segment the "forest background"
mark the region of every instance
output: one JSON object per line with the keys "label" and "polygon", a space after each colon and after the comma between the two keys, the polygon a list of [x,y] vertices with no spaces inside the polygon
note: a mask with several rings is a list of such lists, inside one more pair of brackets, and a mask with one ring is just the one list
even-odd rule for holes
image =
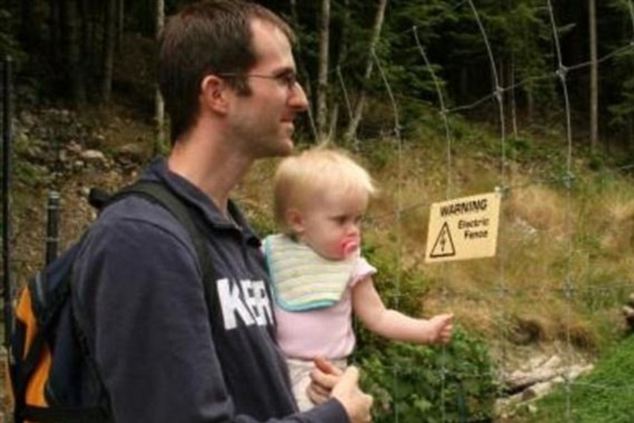
{"label": "forest background", "polygon": [[[504,409],[499,402],[518,393],[518,387],[509,387],[510,375],[531,363],[542,363],[559,356],[564,365],[558,376],[578,365],[607,362],[627,331],[620,310],[634,286],[631,280],[634,240],[634,192],[630,173],[634,165],[634,10],[631,0],[379,0],[259,1],[284,16],[299,34],[296,49],[299,77],[311,100],[311,109],[299,124],[299,147],[325,141],[354,152],[371,170],[383,190],[366,223],[365,253],[380,267],[379,286],[388,304],[413,314],[426,315],[449,309],[455,312],[459,328],[454,344],[440,350],[385,343],[361,331],[357,361],[365,369],[365,384],[378,398],[375,419],[385,421],[597,421],[594,411],[584,410],[585,386],[566,377],[562,399],[533,408],[532,401]],[[113,189],[133,179],[152,155],[166,152],[166,123],[155,85],[155,38],[167,15],[191,0],[1,0],[0,5],[0,52],[12,58],[15,175],[13,245],[17,280],[22,280],[41,264],[44,235],[32,222],[43,221],[43,199],[49,189],[61,190],[63,203],[62,247],[75,240],[94,215],[83,198],[91,184]],[[438,265],[423,264],[430,203],[496,189],[504,193],[498,255],[493,259]],[[275,161],[259,164],[240,187],[238,198],[262,233],[272,231],[268,182]],[[604,421],[631,421],[632,413],[610,403],[618,416],[603,414]],[[606,401],[614,401],[615,380],[603,381]]]}

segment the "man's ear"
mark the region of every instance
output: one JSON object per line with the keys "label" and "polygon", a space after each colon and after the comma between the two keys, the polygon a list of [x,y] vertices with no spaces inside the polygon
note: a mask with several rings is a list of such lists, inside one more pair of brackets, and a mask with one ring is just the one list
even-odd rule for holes
{"label": "man's ear", "polygon": [[224,80],[215,75],[210,74],[205,76],[201,82],[200,93],[202,102],[210,109],[218,113],[226,113],[228,109],[228,96],[229,88]]}
{"label": "man's ear", "polygon": [[286,221],[290,228],[295,234],[300,235],[305,231],[305,224],[303,216],[301,212],[296,208],[291,208],[286,211]]}

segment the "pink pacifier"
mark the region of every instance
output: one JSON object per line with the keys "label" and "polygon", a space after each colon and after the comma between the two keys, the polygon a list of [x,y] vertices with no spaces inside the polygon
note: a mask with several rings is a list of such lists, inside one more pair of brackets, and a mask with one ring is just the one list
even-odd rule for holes
{"label": "pink pacifier", "polygon": [[342,240],[340,244],[340,250],[343,258],[346,258],[359,249],[360,245],[360,237],[357,235],[349,235]]}

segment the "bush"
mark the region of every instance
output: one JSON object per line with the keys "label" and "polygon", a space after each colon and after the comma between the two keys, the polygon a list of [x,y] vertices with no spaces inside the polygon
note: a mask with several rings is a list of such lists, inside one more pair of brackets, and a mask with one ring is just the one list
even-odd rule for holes
{"label": "bush", "polygon": [[493,380],[492,364],[484,343],[468,336],[465,332],[457,329],[452,343],[445,348],[420,346],[391,342],[387,343],[380,341],[365,331],[361,331],[359,338],[361,346],[354,356],[354,360],[362,369],[362,385],[365,391],[372,394],[375,399],[373,418],[375,423],[386,423],[396,421],[404,423],[445,422],[484,422],[492,419],[497,388]]}
{"label": "bush", "polygon": [[[498,389],[494,381],[493,366],[485,343],[456,328],[452,342],[444,348],[412,345],[387,341],[360,327],[357,331],[358,348],[351,360],[362,368],[362,387],[375,397],[374,423],[400,422],[405,423],[481,421],[491,421],[493,414],[493,406]],[[398,288],[394,283],[398,269],[398,259],[392,254],[381,252],[367,241],[363,253],[378,270],[375,279],[376,285],[385,303],[389,306],[393,298],[398,298],[398,309],[407,314],[416,316],[420,310],[420,299],[428,291],[430,282],[422,274],[409,270],[401,270]]]}

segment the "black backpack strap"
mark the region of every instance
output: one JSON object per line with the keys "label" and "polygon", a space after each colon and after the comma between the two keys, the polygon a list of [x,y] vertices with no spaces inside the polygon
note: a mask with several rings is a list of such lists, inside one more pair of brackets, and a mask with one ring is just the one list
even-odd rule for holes
{"label": "black backpack strap", "polygon": [[111,423],[112,421],[103,408],[99,407],[92,407],[88,408],[80,407],[42,407],[26,405],[21,414],[21,421],[44,423]]}
{"label": "black backpack strap", "polygon": [[186,230],[190,237],[197,254],[203,277],[203,285],[206,299],[211,302],[207,307],[216,307],[219,303],[217,296],[216,289],[211,289],[214,278],[214,268],[210,257],[209,250],[206,244],[204,224],[202,217],[198,215],[197,211],[186,205],[171,189],[161,182],[145,181],[138,181],[133,184],[124,188],[110,198],[105,205],[105,207],[121,199],[130,195],[135,195],[140,196],[167,209],[179,222]]}

